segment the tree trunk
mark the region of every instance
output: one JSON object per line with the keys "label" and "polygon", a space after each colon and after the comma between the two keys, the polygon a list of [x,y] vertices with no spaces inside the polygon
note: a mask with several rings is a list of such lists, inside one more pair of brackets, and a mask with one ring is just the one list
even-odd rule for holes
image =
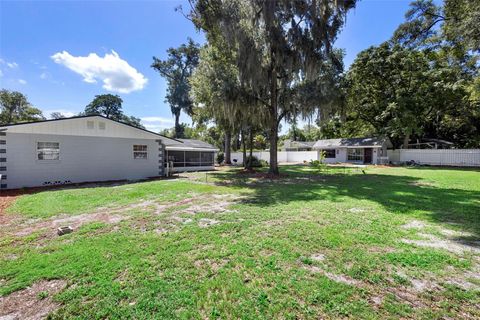
{"label": "tree trunk", "polygon": [[242,129],[241,134],[243,147],[242,152],[243,150],[243,164],[244,168],[248,168],[246,158],[247,157],[246,146],[245,135],[243,130]]}
{"label": "tree trunk", "polygon": [[179,125],[180,112],[176,113],[175,114],[175,138],[181,138],[180,135],[180,123]]}
{"label": "tree trunk", "polygon": [[408,145],[410,140],[410,133],[407,133],[404,138],[403,144],[402,148],[404,149],[408,149]]}
{"label": "tree trunk", "polygon": [[224,148],[225,158],[225,164],[231,165],[231,134],[230,132],[226,132],[225,135],[225,144]]}
{"label": "tree trunk", "polygon": [[273,52],[271,54],[271,65],[272,67],[270,75],[270,133],[269,137],[270,141],[270,160],[269,173],[274,175],[278,175],[279,173],[277,157],[278,131],[278,117],[277,82],[277,75],[275,65],[275,56]]}
{"label": "tree trunk", "polygon": [[249,136],[250,148],[250,156],[248,166],[251,170],[252,167],[252,163],[253,151],[253,132],[250,128]]}
{"label": "tree trunk", "polygon": [[269,137],[270,145],[270,160],[269,173],[271,174],[278,175],[279,173],[277,157],[278,132],[278,128],[276,119],[271,120],[270,129],[270,133]]}

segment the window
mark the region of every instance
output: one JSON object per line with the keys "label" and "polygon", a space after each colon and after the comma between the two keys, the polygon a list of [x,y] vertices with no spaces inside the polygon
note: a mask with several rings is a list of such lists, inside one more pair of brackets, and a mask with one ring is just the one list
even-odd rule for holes
{"label": "window", "polygon": [[200,152],[190,151],[186,151],[185,154],[185,158],[186,166],[188,167],[201,166],[201,154]]}
{"label": "window", "polygon": [[105,130],[106,129],[106,125],[105,122],[99,122],[99,129],[101,130]]}
{"label": "window", "polygon": [[363,161],[363,149],[359,148],[354,148],[356,149],[347,149],[347,160],[352,161]]}
{"label": "window", "polygon": [[173,162],[173,166],[178,168],[179,167],[193,167],[210,166],[214,166],[214,152],[185,151],[167,151],[168,158],[165,160]]}
{"label": "window", "polygon": [[134,159],[147,159],[147,145],[134,145],[133,148],[133,153]]}
{"label": "window", "polygon": [[87,128],[90,129],[94,129],[94,121],[87,121]]}
{"label": "window", "polygon": [[321,150],[324,152],[325,158],[335,158],[336,156],[336,154],[335,149],[324,149],[326,150]]}
{"label": "window", "polygon": [[201,158],[202,166],[213,166],[214,164],[214,152],[202,152],[201,154]]}
{"label": "window", "polygon": [[60,151],[58,142],[37,142],[37,159],[40,160],[59,160],[59,155]]}

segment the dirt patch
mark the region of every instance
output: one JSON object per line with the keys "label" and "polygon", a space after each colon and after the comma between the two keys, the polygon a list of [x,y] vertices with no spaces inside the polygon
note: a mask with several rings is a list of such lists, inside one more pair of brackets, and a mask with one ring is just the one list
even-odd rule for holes
{"label": "dirt patch", "polygon": [[[136,218],[132,226],[143,231],[146,231],[154,229],[160,233],[170,230],[179,222],[183,224],[191,223],[192,219],[185,219],[178,216],[179,212],[194,215],[198,213],[225,213],[234,211],[227,209],[231,204],[242,198],[235,195],[227,194],[192,194],[190,198],[184,199],[179,201],[162,204],[154,200],[145,200],[124,206],[111,208],[105,207],[97,208],[96,212],[76,215],[61,215],[44,220],[36,219],[23,220],[18,217],[9,217],[8,223],[3,226],[9,226],[11,234],[20,237],[27,236],[36,232],[42,232],[42,238],[51,238],[55,237],[57,228],[64,226],[70,226],[75,230],[88,223],[95,222],[100,222],[108,224],[116,224],[132,217],[127,213],[137,210],[144,211],[150,214],[159,215],[169,212],[166,220],[161,222],[154,222],[150,219]],[[200,227],[206,227],[219,223],[219,221],[212,219],[202,219],[198,222]],[[176,210],[172,213],[167,211],[175,208],[189,205],[187,208]]]}
{"label": "dirt patch", "polygon": [[354,213],[361,213],[366,211],[365,209],[359,208],[354,208],[356,207],[348,209],[349,212]]}
{"label": "dirt patch", "polygon": [[325,256],[324,254],[318,253],[319,254],[314,254],[309,257],[314,261],[320,262],[324,261],[326,257]]}
{"label": "dirt patch", "polygon": [[71,226],[75,230],[81,227],[82,225],[93,222],[101,222],[109,224],[115,224],[129,217],[116,214],[102,213],[96,213],[92,214],[84,214],[73,216],[64,216],[55,218],[40,222],[33,223],[30,225],[14,233],[17,236],[26,236],[40,230],[45,229],[51,231],[52,235],[56,235],[56,229],[61,226]]}
{"label": "dirt patch", "polygon": [[227,259],[214,259],[216,260],[210,259],[205,259],[201,260],[196,260],[193,265],[197,268],[209,268],[212,272],[216,273],[228,263],[230,261]]}
{"label": "dirt patch", "polygon": [[198,223],[199,227],[204,228],[212,226],[220,223],[220,221],[212,219],[201,218]]}
{"label": "dirt patch", "polygon": [[407,229],[423,229],[427,227],[427,224],[421,221],[415,220],[413,220],[408,223],[402,226],[402,228]]}
{"label": "dirt patch", "polygon": [[434,183],[423,181],[415,181],[413,182],[407,183],[412,186],[423,187],[434,187],[435,185]]}
{"label": "dirt patch", "polygon": [[457,286],[465,290],[480,290],[480,264],[478,264],[472,269],[474,270],[469,270],[461,274],[456,276],[452,276],[451,278],[446,280],[445,283]]}
{"label": "dirt patch", "polygon": [[425,238],[425,240],[420,240],[402,239],[403,243],[416,245],[416,246],[433,248],[437,249],[441,249],[460,255],[468,253],[480,254],[480,241],[469,241],[458,239],[453,240],[448,238],[442,239],[430,234],[419,234]]}
{"label": "dirt patch", "polygon": [[310,265],[307,265],[303,267],[313,273],[319,273],[336,282],[354,286],[362,286],[361,282],[350,277],[349,276],[328,272],[319,267]]}
{"label": "dirt patch", "polygon": [[60,305],[51,298],[65,288],[67,284],[65,280],[52,280],[48,281],[44,280],[34,284],[28,288],[14,292],[7,296],[0,297],[0,319],[11,320],[17,319],[26,320],[43,319],[50,313],[58,309]]}
{"label": "dirt patch", "polygon": [[8,208],[20,195],[20,193],[19,192],[15,193],[16,192],[10,192],[6,193],[4,190],[0,195],[0,223],[2,218],[2,217],[5,213],[6,208]]}

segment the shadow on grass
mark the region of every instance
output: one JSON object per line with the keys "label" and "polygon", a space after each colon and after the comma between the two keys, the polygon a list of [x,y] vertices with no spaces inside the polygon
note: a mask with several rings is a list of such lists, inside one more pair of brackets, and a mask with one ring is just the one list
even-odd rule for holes
{"label": "shadow on grass", "polygon": [[412,214],[416,210],[421,210],[434,222],[453,224],[464,231],[472,232],[476,238],[480,238],[480,192],[467,190],[444,188],[422,183],[421,179],[410,176],[405,176],[381,174],[328,174],[322,175],[289,174],[279,179],[259,179],[254,183],[247,175],[221,172],[215,174],[217,184],[221,185],[242,186],[252,190],[245,200],[246,203],[253,203],[257,206],[267,206],[294,201],[307,201],[328,200],[334,202],[341,202],[347,198],[372,201],[379,204],[392,213],[403,214]]}

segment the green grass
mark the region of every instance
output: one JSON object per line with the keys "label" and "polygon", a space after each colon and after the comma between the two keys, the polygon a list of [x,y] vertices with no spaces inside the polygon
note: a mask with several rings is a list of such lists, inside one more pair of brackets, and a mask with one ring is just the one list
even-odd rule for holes
{"label": "green grass", "polygon": [[[221,201],[215,195],[231,194],[234,201],[225,212],[211,212],[206,205],[194,215],[182,211],[192,204],[174,205],[160,214],[153,214],[154,208],[125,210],[122,214],[132,217],[117,224],[94,222],[85,225],[71,234],[44,240],[44,230],[22,237],[0,231],[0,295],[7,295],[42,279],[66,279],[70,285],[52,298],[46,291],[39,294],[39,299],[53,298],[62,304],[51,318],[92,318],[237,319],[376,318],[413,318],[417,319],[479,317],[480,292],[474,289],[468,290],[444,282],[452,275],[460,275],[478,267],[478,254],[457,255],[446,250],[421,247],[403,243],[402,239],[421,239],[420,233],[430,233],[445,229],[468,233],[473,240],[480,238],[480,171],[428,168],[368,168],[365,174],[355,170],[332,169],[319,173],[305,166],[283,166],[281,172],[286,175],[276,181],[238,174],[236,170],[191,174],[188,179],[157,181],[91,188],[75,188],[46,191],[20,197],[8,210],[9,214],[44,220],[60,214],[75,215],[92,212],[101,207],[114,208],[149,200],[170,204],[201,195],[201,201],[214,205]],[[414,293],[420,305],[413,305],[403,294],[394,294],[412,286],[412,279],[433,279],[439,286],[434,290]],[[429,225],[423,230],[406,229],[401,226],[415,219]],[[220,223],[204,228],[199,226],[200,219],[215,219]],[[324,272],[350,278],[352,285],[329,277]],[[177,222],[171,216],[192,219],[191,223]],[[168,232],[154,232],[158,226],[164,226]],[[373,297],[381,297],[380,303],[372,303]],[[320,253],[324,259],[314,259]],[[142,221],[144,228],[136,227]]]}

